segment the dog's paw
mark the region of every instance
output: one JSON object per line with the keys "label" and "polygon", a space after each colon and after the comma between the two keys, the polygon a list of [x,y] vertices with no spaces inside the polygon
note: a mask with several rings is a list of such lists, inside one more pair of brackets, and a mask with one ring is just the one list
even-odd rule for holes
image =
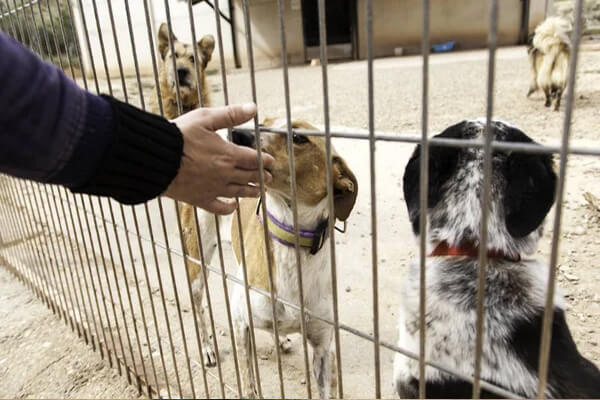
{"label": "dog's paw", "polygon": [[253,387],[245,389],[243,394],[243,398],[248,399],[258,399],[258,394],[255,388]]}
{"label": "dog's paw", "polygon": [[279,338],[279,345],[282,352],[288,354],[286,353],[290,353],[292,349],[292,343],[290,338],[286,336]]}
{"label": "dog's paw", "polygon": [[217,362],[217,357],[212,345],[212,344],[207,341],[204,345],[203,348],[204,365],[207,367],[212,367],[216,366]]}

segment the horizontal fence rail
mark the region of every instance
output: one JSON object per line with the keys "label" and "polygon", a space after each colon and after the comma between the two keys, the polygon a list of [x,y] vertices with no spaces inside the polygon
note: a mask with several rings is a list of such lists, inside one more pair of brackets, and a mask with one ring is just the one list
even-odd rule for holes
{"label": "horizontal fence rail", "polygon": [[[539,363],[539,398],[546,396],[553,306],[567,168],[569,155],[600,156],[600,147],[570,145],[582,16],[582,0],[576,0],[573,39],[561,143],[543,145],[494,141],[491,134],[480,140],[433,138],[429,128],[429,96],[430,0],[423,0],[421,132],[377,132],[375,113],[374,28],[377,23],[372,0],[365,1],[366,26],[366,65],[368,130],[342,131],[331,127],[330,112],[326,0],[317,0],[322,93],[323,130],[293,128],[285,17],[289,2],[277,0],[277,11],[286,127],[282,128],[261,126],[261,99],[257,94],[252,17],[249,0],[241,0],[227,10],[243,14],[240,31],[245,37],[247,69],[237,73],[247,74],[251,100],[257,103],[259,112],[250,126],[235,128],[255,135],[258,144],[265,133],[286,135],[289,171],[297,170],[292,138],[296,135],[323,137],[325,142],[329,221],[328,277],[331,281],[331,317],[307,306],[300,242],[296,173],[290,173],[291,207],[293,212],[295,273],[298,285],[298,298],[284,298],[277,293],[271,257],[267,257],[268,288],[251,284],[247,272],[240,212],[230,228],[241,238],[240,276],[236,272],[222,219],[200,210],[192,210],[193,227],[183,225],[184,205],[161,197],[139,206],[125,206],[109,199],[74,194],[62,188],[0,175],[0,264],[6,267],[72,330],[146,397],[244,397],[244,370],[252,369],[257,397],[318,397],[310,359],[308,324],[316,321],[333,330],[336,390],[332,397],[382,396],[382,380],[392,367],[383,363],[383,350],[419,361],[419,396],[424,399],[426,366],[473,384],[473,399],[484,389],[499,396],[515,398],[519,395],[480,377],[483,352],[489,206],[491,199],[492,153],[496,151],[559,155],[557,200],[552,233],[550,263]],[[481,149],[484,155],[481,238],[477,287],[477,318],[472,377],[426,356],[427,304],[426,237],[427,213],[421,212],[419,245],[420,321],[419,353],[396,346],[381,335],[380,278],[376,174],[376,145],[388,142],[422,145],[419,209],[427,209],[428,149],[436,146]],[[0,0],[0,28],[48,61],[56,64],[80,85],[99,94],[104,92],[171,119],[164,108],[161,90],[154,9],[160,2],[169,32],[168,48],[175,53],[175,32],[187,28],[193,43],[198,42],[196,12],[204,3],[187,0],[187,27],[176,26],[170,11],[180,2],[137,0],[115,2],[107,0]],[[363,331],[346,323],[340,305],[340,259],[337,253],[331,159],[333,138],[369,144],[369,184],[370,212],[368,225],[362,228],[370,234],[370,292],[364,300],[372,302],[372,323]],[[281,305],[300,314],[300,359],[292,373],[283,351],[276,312]],[[349,338],[367,343],[370,349],[359,367],[372,370],[371,392],[352,394],[344,380],[349,355],[354,351]],[[498,0],[489,0],[488,64],[486,86],[486,133],[494,114],[495,59],[498,29]],[[224,104],[230,104],[230,72],[226,69],[221,20],[224,15],[217,0],[211,6],[216,26],[215,50],[221,63],[218,75]],[[231,297],[241,287],[248,322],[249,361],[239,355]],[[268,339],[254,327],[254,295],[269,304],[269,319],[274,332]],[[200,106],[205,106],[202,72],[197,64],[194,72]],[[263,172],[258,182],[263,200],[256,212],[268,219]],[[184,112],[180,84],[175,80],[175,99],[178,116]],[[142,73],[140,54],[150,54],[151,77]],[[191,249],[185,240],[190,228],[196,234],[197,251]],[[124,60],[133,60],[134,78],[124,74]],[[267,223],[264,230],[265,255],[272,253]],[[191,266],[199,267],[200,273],[193,281],[187,272]],[[206,234],[205,224],[215,224],[214,238]],[[116,68],[109,68],[109,53],[115,52]],[[262,172],[262,148],[258,145],[259,163]],[[194,60],[202,59],[194,45]],[[135,28],[141,23],[146,26],[142,33]],[[141,7],[143,13],[136,14],[132,7]],[[273,350],[265,356],[266,346]]]}

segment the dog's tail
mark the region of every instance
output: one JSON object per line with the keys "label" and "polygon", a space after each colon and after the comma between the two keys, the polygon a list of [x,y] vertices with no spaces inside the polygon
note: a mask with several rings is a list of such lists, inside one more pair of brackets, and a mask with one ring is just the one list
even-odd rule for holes
{"label": "dog's tail", "polygon": [[554,64],[551,75],[552,89],[554,91],[563,91],[566,86],[567,75],[568,73],[569,59],[570,53],[569,49],[564,47],[559,51],[555,59]]}
{"label": "dog's tail", "polygon": [[[541,65],[537,71],[537,85],[547,93],[551,93],[554,86],[559,83],[561,88],[565,88],[563,82],[566,76],[566,69],[568,66],[568,55],[565,63],[564,53],[568,54],[571,46],[569,34],[572,28],[570,23],[566,19],[558,17],[552,17],[547,19],[536,28],[534,37],[532,43],[533,47],[532,51],[537,50],[543,54],[543,59]],[[556,64],[559,57],[560,66]],[[556,66],[559,71],[554,72]]]}

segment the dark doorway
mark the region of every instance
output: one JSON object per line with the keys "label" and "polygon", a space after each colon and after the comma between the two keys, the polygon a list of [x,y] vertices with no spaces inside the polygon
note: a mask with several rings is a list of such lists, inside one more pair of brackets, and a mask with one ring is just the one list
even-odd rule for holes
{"label": "dark doorway", "polygon": [[[353,57],[353,49],[354,47],[356,2],[355,0],[328,0],[325,2],[328,54],[329,58],[349,58]],[[319,58],[319,46],[320,42],[319,33],[319,25],[318,0],[302,0],[303,31],[307,58]]]}

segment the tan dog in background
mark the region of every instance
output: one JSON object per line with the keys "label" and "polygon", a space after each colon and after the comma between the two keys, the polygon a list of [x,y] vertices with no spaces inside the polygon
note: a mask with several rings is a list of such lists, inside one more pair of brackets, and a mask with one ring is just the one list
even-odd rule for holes
{"label": "tan dog in background", "polygon": [[[209,91],[206,84],[205,69],[211,58],[215,43],[213,35],[206,35],[196,44],[197,48],[196,52],[200,60],[196,60],[192,45],[180,42],[172,33],[174,55],[171,51],[167,24],[162,23],[158,32],[158,47],[161,57],[160,72],[159,76],[162,105],[166,119],[174,119],[179,115],[177,101],[177,90],[176,79],[179,85],[180,97],[184,113],[202,105],[206,107],[210,106]],[[186,267],[189,279],[192,285],[192,295],[199,322],[201,341],[205,366],[216,366],[216,357],[211,340],[212,336],[208,334],[203,303],[204,283],[202,276],[202,268],[199,264],[186,259]],[[186,254],[197,260],[201,260],[199,243],[194,214],[195,207],[184,203],[178,203],[181,223]],[[207,261],[211,259],[215,247],[206,248]],[[198,95],[198,86],[197,75],[200,81],[201,103]],[[173,56],[175,60],[175,70],[173,66]]]}
{"label": "tan dog in background", "polygon": [[[193,46],[179,41],[172,32],[171,34],[173,42],[174,54],[170,50],[168,27],[166,23],[162,23],[158,32],[158,47],[162,62],[160,66],[159,77],[162,105],[166,117],[172,119],[178,116],[177,95],[176,90],[178,82],[182,106],[184,113],[202,106],[210,106],[209,91],[206,84],[205,71],[207,65],[211,58],[215,45],[215,41],[213,35],[204,35],[197,44],[197,54],[200,60],[196,60]],[[198,95],[198,83],[195,75],[199,76],[201,90],[202,102],[201,104]],[[173,56],[175,60],[175,70],[173,66]]]}
{"label": "tan dog in background", "polygon": [[539,89],[543,90],[545,97],[545,106],[549,108],[554,100],[554,111],[559,109],[562,96],[567,84],[567,79],[571,46],[570,34],[572,30],[572,23],[564,17],[549,17],[537,27],[528,48],[528,52],[531,74],[531,82],[527,97]]}
{"label": "tan dog in background", "polygon": [[[332,320],[332,295],[328,228],[329,214],[325,143],[323,138],[294,134],[294,144],[298,221],[301,238],[300,254],[305,308],[321,317]],[[270,255],[275,295],[297,304],[299,294],[290,188],[290,175],[286,135],[264,132],[262,136],[262,150],[276,158],[271,172],[274,180],[266,186],[266,201],[269,211]],[[250,285],[269,291],[268,266],[262,217],[257,199],[242,199],[240,203],[240,210],[248,280]],[[328,398],[336,395],[335,358],[332,353],[333,327],[315,318],[305,317],[307,338],[313,349],[313,373],[321,398]],[[235,284],[231,296],[232,314],[243,382],[243,396],[256,399],[257,392],[251,356],[249,324],[244,288]],[[355,176],[341,156],[332,152],[332,176],[335,210],[335,218],[344,222],[349,216],[357,197],[358,186]],[[251,291],[250,298],[254,327],[272,331],[272,306],[269,298]],[[280,335],[301,332],[300,311],[280,303],[276,303],[276,318]],[[238,263],[238,277],[242,279],[241,247],[237,219],[234,215],[232,227],[232,244]],[[296,120],[292,127],[303,129],[317,129],[305,122]],[[285,121],[266,120],[264,125],[286,127]],[[253,136],[247,133],[244,142],[253,142]],[[280,344],[285,345],[285,339],[281,335]]]}

